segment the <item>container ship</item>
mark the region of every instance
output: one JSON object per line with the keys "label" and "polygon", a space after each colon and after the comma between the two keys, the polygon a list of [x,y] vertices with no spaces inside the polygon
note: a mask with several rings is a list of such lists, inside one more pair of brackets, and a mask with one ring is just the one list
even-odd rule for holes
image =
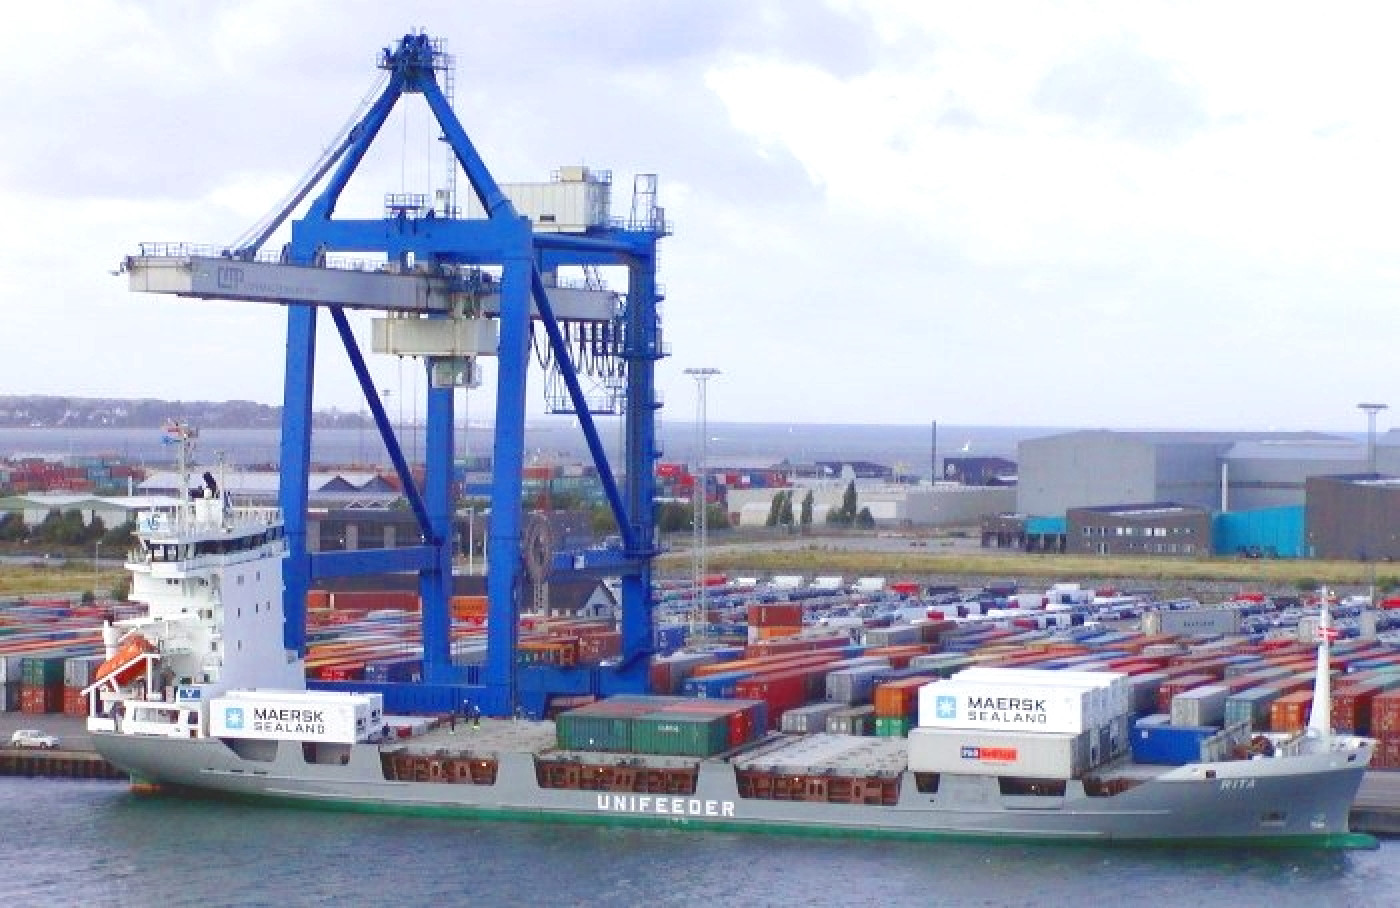
{"label": "container ship", "polygon": [[[549,822],[581,822],[859,836],[1042,842],[1267,845],[1350,848],[1375,846],[1374,838],[1349,831],[1348,813],[1376,745],[1372,738],[1332,731],[1329,613],[1321,612],[1311,716],[1297,734],[1256,733],[1249,719],[1217,724],[1228,688],[1169,700],[1171,712],[1139,718],[1141,693],[1125,672],[967,666],[948,672],[910,673],[880,689],[911,707],[903,737],[831,733],[869,717],[840,703],[803,703],[804,688],[815,676],[846,687],[872,684],[881,674],[859,658],[776,674],[727,692],[738,697],[618,696],[578,706],[547,720],[463,718],[449,722],[386,714],[382,694],[307,689],[303,656],[283,647],[282,563],[287,550],[277,509],[235,507],[207,472],[202,487],[177,504],[141,514],[129,568],[142,615],[103,623],[104,660],[85,689],[93,745],[138,786],[342,809],[387,810]],[[784,683],[795,687],[790,704],[775,694]]]}

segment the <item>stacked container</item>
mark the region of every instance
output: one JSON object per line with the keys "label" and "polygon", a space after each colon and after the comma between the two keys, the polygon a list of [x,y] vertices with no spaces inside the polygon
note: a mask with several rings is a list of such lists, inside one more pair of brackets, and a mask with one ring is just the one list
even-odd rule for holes
{"label": "stacked container", "polygon": [[750,604],[747,609],[748,642],[755,643],[765,640],[790,637],[800,634],[803,629],[804,608],[801,603],[774,603],[772,604]]}
{"label": "stacked container", "polygon": [[877,735],[883,737],[907,737],[917,715],[918,690],[933,679],[926,675],[918,675],[887,681],[877,686],[874,693],[875,729]]}
{"label": "stacked container", "polygon": [[670,697],[620,696],[561,713],[556,720],[557,743],[560,748],[567,750],[703,757],[711,756],[753,741],[767,731],[766,705],[755,700],[703,701]]}
{"label": "stacked container", "polygon": [[77,717],[87,717],[89,710],[89,699],[83,695],[83,690],[95,681],[95,673],[104,661],[103,655],[70,657],[64,661],[64,685],[62,710],[65,715]]}
{"label": "stacked container", "polygon": [[1127,746],[1125,730],[1131,694],[1125,675],[1113,672],[1066,671],[977,667],[920,687],[918,698],[918,727],[909,731],[909,767],[912,771],[1017,776],[1056,779],[1076,778]]}

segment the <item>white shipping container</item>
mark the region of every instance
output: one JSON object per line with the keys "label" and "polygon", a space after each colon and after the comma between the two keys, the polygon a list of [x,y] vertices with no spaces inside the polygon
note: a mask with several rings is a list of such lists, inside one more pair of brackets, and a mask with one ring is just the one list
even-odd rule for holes
{"label": "white shipping container", "polygon": [[811,734],[825,731],[827,718],[832,714],[847,707],[843,703],[818,703],[786,710],[781,716],[781,730],[786,733],[795,734]]}
{"label": "white shipping container", "polygon": [[348,743],[365,740],[380,730],[383,721],[382,696],[377,694],[348,694],[333,692],[308,692],[300,696],[258,691],[236,691],[210,701],[210,727],[212,736],[268,740],[291,740]]}
{"label": "white shipping container", "polygon": [[1017,593],[1012,595],[1009,599],[1016,607],[1025,610],[1038,610],[1044,608],[1047,601],[1047,597],[1040,593]]}
{"label": "white shipping container", "polygon": [[920,727],[971,729],[1044,733],[1079,734],[1106,721],[1095,721],[1090,703],[1091,691],[1080,688],[959,680],[955,678],[932,682],[920,688],[918,696],[918,723]]}
{"label": "white shipping container", "polygon": [[1019,733],[921,727],[911,729],[908,738],[909,770],[923,772],[1058,779],[1075,779],[1094,766],[1099,758],[1096,734],[1087,732],[1078,734],[1059,733],[1053,734]]}
{"label": "white shipping container", "polygon": [[1095,712],[1102,710],[1108,718],[1129,711],[1132,704],[1132,694],[1129,676],[1125,673],[1066,669],[1062,670],[1005,668],[978,666],[972,666],[954,675],[956,679],[969,678],[987,682],[1081,687],[1086,689],[1106,692],[1103,698],[1094,698]]}
{"label": "white shipping container", "polygon": [[1231,692],[1226,685],[1205,685],[1174,695],[1171,702],[1171,724],[1175,726],[1217,726],[1223,724],[1226,704]]}

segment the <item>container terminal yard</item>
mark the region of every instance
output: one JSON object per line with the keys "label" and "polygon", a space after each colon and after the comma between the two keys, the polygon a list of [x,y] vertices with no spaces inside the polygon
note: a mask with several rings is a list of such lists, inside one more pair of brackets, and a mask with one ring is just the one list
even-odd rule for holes
{"label": "container terminal yard", "polygon": [[[765,580],[710,575],[704,585],[705,615],[698,614],[699,590],[687,580],[659,584],[650,684],[654,693],[699,701],[759,702],[765,730],[792,735],[840,735],[871,739],[905,738],[916,723],[920,687],[977,666],[1124,672],[1132,685],[1135,757],[1167,763],[1191,761],[1202,737],[1242,722],[1258,731],[1293,732],[1306,726],[1311,708],[1316,599],[1248,594],[1210,605],[1064,584],[1028,590],[1003,581],[989,587],[957,590],[878,578],[776,576]],[[89,703],[82,693],[103,660],[99,619],[136,610],[130,604],[55,597],[0,601],[0,743],[20,729],[39,729],[60,739],[56,749],[0,747],[0,774],[84,778],[125,778],[94,753],[84,723]],[[1355,831],[1400,835],[1400,665],[1400,645],[1392,636],[1400,610],[1373,609],[1359,596],[1337,601],[1331,724],[1337,732],[1371,735],[1380,743],[1352,810]],[[419,605],[409,594],[312,592],[309,598],[307,682],[410,681],[422,675]],[[517,662],[576,667],[602,666],[618,654],[618,634],[611,619],[522,617]],[[430,754],[438,743],[509,736],[514,720],[483,717],[465,703],[460,710],[419,718],[413,748]],[[486,655],[483,597],[453,597],[452,659],[468,672],[480,670]],[[551,716],[587,702],[586,698],[562,698],[550,705]],[[576,732],[561,724],[561,740]]]}
{"label": "container terminal yard", "polygon": [[[671,233],[653,173],[635,176],[628,217],[611,215],[612,172],[566,165],[546,184],[498,184],[451,107],[452,61],[439,40],[414,32],[381,51],[379,87],[282,204],[231,246],[145,242],[119,265],[133,291],[285,307],[287,315],[277,507],[236,504],[216,465],[193,466],[197,427],[171,420],[164,431],[180,456],[175,501],[140,515],[131,554],[132,603],[47,598],[0,603],[0,690],[13,746],[41,740],[25,731],[56,733],[57,748],[7,747],[8,771],[86,774],[84,743],[141,782],[264,798],[573,820],[996,838],[1012,833],[1037,841],[1207,841],[1366,847],[1348,828],[1349,805],[1376,832],[1400,815],[1400,797],[1356,801],[1357,785],[1400,766],[1400,649],[1387,642],[1388,617],[1365,601],[1250,598],[1204,605],[1081,587],[948,589],[905,579],[711,576],[704,565],[705,497],[697,494],[698,563],[689,583],[658,580],[656,367],[669,353],[660,324],[659,241]],[[413,518],[409,545],[323,551],[313,537],[308,502],[318,316],[331,321]],[[587,445],[616,533],[601,545],[558,546],[524,501],[527,371],[539,360],[549,413],[573,416]],[[427,103],[449,151],[450,185],[432,194],[389,193],[379,218],[333,217],[342,192],[398,101],[413,95]],[[452,474],[457,403],[474,387],[479,356],[497,358],[484,595],[457,594]],[[374,311],[372,353],[420,358],[427,381],[422,470],[411,468],[346,312]],[[547,587],[571,579],[605,584],[610,596],[587,617],[550,614]],[[356,580],[413,575],[412,592],[369,591]],[[594,415],[620,416],[616,470]],[[457,198],[458,167],[471,188]]]}

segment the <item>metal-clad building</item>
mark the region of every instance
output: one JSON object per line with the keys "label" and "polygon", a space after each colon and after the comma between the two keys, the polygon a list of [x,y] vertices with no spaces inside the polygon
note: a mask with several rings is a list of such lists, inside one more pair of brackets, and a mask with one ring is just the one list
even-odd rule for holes
{"label": "metal-clad building", "polygon": [[[1208,510],[1232,511],[1304,504],[1307,476],[1354,471],[1367,460],[1367,443],[1309,432],[1126,432],[1087,430],[1025,440],[1018,447],[1019,477],[1016,511],[1036,515],[1059,515],[1078,508],[1146,501],[1169,501]],[[1377,447],[1378,463],[1400,465],[1400,446],[1381,443]]]}
{"label": "metal-clad building", "polygon": [[1307,507],[1305,533],[1306,554],[1318,558],[1375,561],[1400,559],[1400,477],[1366,473],[1362,474],[1310,477],[1307,481]]}
{"label": "metal-clad building", "polygon": [[1015,483],[1017,474],[1017,463],[1000,457],[986,456],[944,457],[942,479],[967,485],[1010,485]]}
{"label": "metal-clad building", "polygon": [[1205,555],[1211,553],[1211,516],[1208,510],[1172,502],[1154,502],[1145,504],[1072,508],[1066,514],[1066,551],[1071,553],[1112,555],[1191,556]]}
{"label": "metal-clad building", "polygon": [[1216,514],[1213,526],[1213,549],[1216,554],[1249,557],[1302,557],[1305,553],[1305,506],[1289,506]]}
{"label": "metal-clad building", "polygon": [[[1303,505],[1306,497],[1306,483],[1309,476],[1351,474],[1367,470],[1366,442],[1326,437],[1308,437],[1241,441],[1232,446],[1225,456],[1223,469],[1228,480],[1223,510],[1236,511]],[[1378,445],[1378,461],[1391,459],[1400,449],[1392,448],[1383,449]]]}

